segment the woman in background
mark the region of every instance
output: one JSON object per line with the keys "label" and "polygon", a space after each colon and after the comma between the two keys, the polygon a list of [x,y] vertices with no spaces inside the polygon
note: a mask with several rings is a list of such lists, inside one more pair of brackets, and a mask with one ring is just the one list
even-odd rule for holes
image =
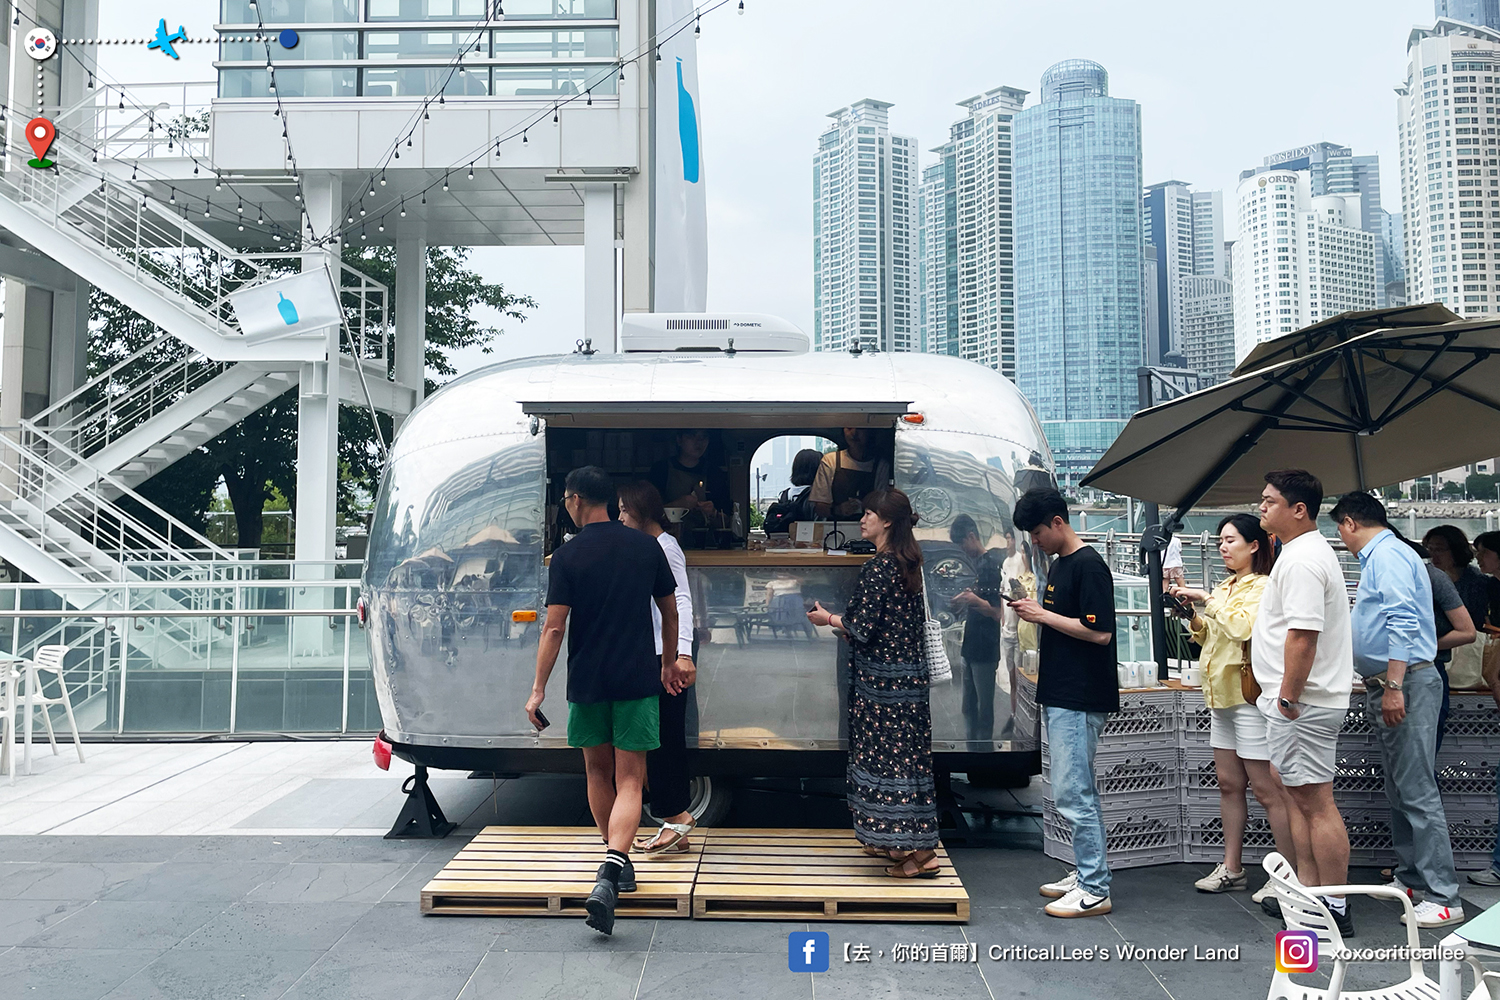
{"label": "woman in background", "polygon": [[[1194,883],[1199,892],[1218,893],[1248,888],[1242,862],[1242,847],[1249,815],[1245,795],[1247,783],[1265,810],[1278,851],[1290,860],[1294,855],[1286,791],[1270,762],[1266,721],[1257,705],[1247,702],[1242,693],[1241,665],[1249,662],[1249,642],[1274,559],[1270,538],[1256,517],[1243,513],[1224,518],[1218,525],[1220,555],[1230,575],[1210,593],[1182,586],[1172,587],[1171,594],[1203,605],[1190,620],[1191,638],[1200,645],[1204,700],[1211,711],[1210,745],[1213,749],[1225,844],[1225,857],[1210,874]],[[1256,902],[1269,895],[1269,883],[1251,898]]]}
{"label": "woman in background", "polygon": [[917,519],[906,493],[894,488],[874,491],[864,498],[861,535],[876,546],[876,556],[864,564],[843,614],[831,614],[816,603],[806,617],[815,626],[830,626],[847,634],[853,649],[853,674],[848,723],[848,798],[855,834],[867,855],[888,857],[896,863],[886,868],[887,875],[899,878],[936,877],[941,867],[937,859],[938,829],[931,748],[932,736],[928,671],[923,650],[924,621],[922,553],[912,533]]}
{"label": "woman in background", "polygon": [[[662,819],[662,825],[655,835],[635,842],[635,848],[647,854],[687,852],[689,844],[686,838],[697,822],[689,810],[690,792],[685,737],[690,713],[696,726],[695,664],[697,651],[694,644],[693,609],[684,554],[675,538],[664,530],[667,520],[659,490],[649,482],[639,481],[623,485],[617,490],[622,523],[654,537],[663,550],[676,583],[675,599],[678,613],[678,667],[686,671],[689,684],[676,696],[663,689],[659,692],[659,749],[647,751],[647,785],[652,813]],[[653,604],[652,611],[658,656],[662,653],[661,615]]]}

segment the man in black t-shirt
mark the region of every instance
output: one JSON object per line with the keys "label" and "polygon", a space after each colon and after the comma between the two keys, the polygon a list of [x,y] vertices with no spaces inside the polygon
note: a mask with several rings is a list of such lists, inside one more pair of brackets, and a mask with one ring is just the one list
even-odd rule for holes
{"label": "man in black t-shirt", "polygon": [[[627,855],[640,821],[647,752],[659,746],[658,698],[662,687],[675,696],[693,682],[689,670],[677,667],[677,614],[674,577],[661,546],[649,535],[609,519],[608,505],[617,492],[606,471],[590,465],[568,474],[563,503],[580,533],[551,555],[546,621],[539,642],[534,686],[525,710],[538,731],[547,725],[538,713],[566,631],[568,638],[568,744],[583,750],[590,808],[609,849],[586,904],[588,925],[606,934],[612,933],[617,893],[635,891],[635,877]],[[653,599],[662,616],[663,656],[656,653],[651,607]]]}
{"label": "man in black t-shirt", "polygon": [[1001,599],[1001,569],[1004,557],[999,549],[984,550],[975,521],[969,515],[960,514],[950,526],[950,539],[961,548],[973,564],[976,574],[975,585],[953,596],[954,609],[966,611],[962,645],[963,677],[962,710],[965,722],[967,741],[987,742],[992,741],[994,725],[995,678],[1000,654],[1002,604]]}
{"label": "man in black t-shirt", "polygon": [[1082,917],[1111,913],[1110,879],[1101,806],[1094,778],[1094,756],[1108,713],[1119,709],[1113,582],[1108,566],[1094,549],[1083,544],[1068,522],[1069,514],[1065,499],[1053,488],[1027,491],[1016,503],[1014,522],[1038,548],[1054,558],[1040,602],[1024,598],[1011,604],[1020,617],[1041,627],[1036,701],[1044,707],[1051,762],[1051,781],[1057,812],[1070,824],[1076,869],[1060,880],[1040,886],[1040,894],[1053,899],[1044,912],[1055,917]]}

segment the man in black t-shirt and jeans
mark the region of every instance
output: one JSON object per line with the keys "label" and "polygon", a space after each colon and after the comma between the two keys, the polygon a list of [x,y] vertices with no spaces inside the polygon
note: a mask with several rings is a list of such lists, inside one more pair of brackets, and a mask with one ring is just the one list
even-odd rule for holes
{"label": "man in black t-shirt and jeans", "polygon": [[1040,886],[1040,894],[1053,900],[1044,911],[1054,917],[1084,917],[1111,913],[1110,880],[1101,805],[1094,778],[1094,758],[1107,714],[1119,710],[1113,581],[1109,568],[1095,549],[1083,544],[1070,525],[1066,500],[1054,489],[1034,489],[1025,493],[1015,505],[1014,522],[1043,551],[1054,558],[1040,603],[1026,598],[1011,604],[1021,618],[1041,626],[1036,699],[1045,711],[1054,803],[1059,814],[1070,824],[1076,868],[1062,879]]}
{"label": "man in black t-shirt and jeans", "polygon": [[[694,682],[691,660],[681,667],[676,655],[678,622],[673,574],[661,546],[649,535],[610,519],[607,506],[616,497],[616,486],[602,468],[591,466],[574,470],[566,479],[563,505],[580,533],[553,553],[550,566],[546,618],[539,642],[534,686],[525,710],[538,731],[546,727],[539,710],[566,631],[568,638],[568,744],[583,750],[590,808],[609,849],[586,904],[588,926],[611,935],[618,893],[635,891],[635,876],[627,856],[640,821],[647,752],[659,746],[658,698],[662,687],[675,696]],[[651,607],[653,599],[661,614],[663,656],[656,653]]]}

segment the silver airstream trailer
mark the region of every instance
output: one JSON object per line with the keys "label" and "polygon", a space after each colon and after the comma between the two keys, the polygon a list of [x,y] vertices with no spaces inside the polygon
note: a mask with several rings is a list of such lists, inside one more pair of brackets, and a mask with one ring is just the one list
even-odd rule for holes
{"label": "silver airstream trailer", "polygon": [[[996,371],[959,359],[925,354],[809,351],[805,334],[767,315],[677,316],[626,316],[619,354],[588,351],[487,366],[444,387],[410,415],[394,442],[376,508],[363,582],[368,638],[385,734],[396,755],[422,766],[512,773],[581,770],[581,755],[567,749],[560,723],[538,736],[522,710],[532,683],[549,554],[563,540],[562,483],[569,469],[588,464],[603,466],[620,480],[648,478],[672,453],[678,429],[707,429],[713,441],[703,463],[717,470],[729,496],[715,497],[722,521],[674,526],[686,551],[700,645],[695,719],[688,717],[695,775],[841,775],[844,749],[841,645],[830,633],[805,626],[804,605],[841,607],[866,556],[839,551],[839,536],[859,538],[853,521],[820,525],[814,535],[835,548],[750,531],[752,458],[763,444],[784,436],[839,438],[843,428],[864,427],[919,513],[932,615],[942,621],[956,679],[932,691],[934,748],[941,771],[1032,765],[1037,747],[1033,656],[1026,656],[1026,630],[1005,640],[993,688],[993,722],[987,726],[973,705],[966,722],[960,657],[968,616],[951,598],[976,582],[977,562],[949,537],[955,519],[972,518],[992,567],[1003,563],[1006,589],[1031,588],[1043,569],[1010,521],[1016,493],[1051,478],[1051,455],[1033,411],[1015,387]],[[555,722],[564,719],[563,683],[552,683],[547,705]]]}

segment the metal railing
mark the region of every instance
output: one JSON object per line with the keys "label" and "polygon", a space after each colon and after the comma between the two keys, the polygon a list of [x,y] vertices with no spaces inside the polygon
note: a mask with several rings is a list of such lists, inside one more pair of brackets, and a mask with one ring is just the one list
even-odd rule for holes
{"label": "metal railing", "polygon": [[101,85],[72,107],[44,109],[40,112],[52,118],[60,130],[97,149],[101,158],[205,158],[208,154],[212,102],[217,93],[217,81],[132,83],[122,87]]}
{"label": "metal railing", "polygon": [[[1206,532],[1176,536],[1181,540],[1184,569],[1188,586],[1209,590],[1228,576],[1218,552],[1218,541],[1212,533]],[[1110,530],[1102,532],[1079,531],[1079,537],[1099,551],[1113,572],[1145,576],[1145,569],[1140,557],[1140,534]],[[1358,557],[1349,552],[1339,538],[1329,538],[1347,582],[1351,585],[1357,584],[1359,577]]]}
{"label": "metal railing", "polygon": [[[58,596],[70,588],[28,584],[0,586],[0,647],[15,657],[30,658],[43,644],[68,644],[63,673],[83,732],[101,738],[133,733],[358,732],[380,728],[357,606],[359,582],[346,580],[298,581],[179,584],[119,584],[108,587],[107,610],[92,611],[24,605],[68,603]],[[177,606],[170,610],[155,609],[163,601]]]}

